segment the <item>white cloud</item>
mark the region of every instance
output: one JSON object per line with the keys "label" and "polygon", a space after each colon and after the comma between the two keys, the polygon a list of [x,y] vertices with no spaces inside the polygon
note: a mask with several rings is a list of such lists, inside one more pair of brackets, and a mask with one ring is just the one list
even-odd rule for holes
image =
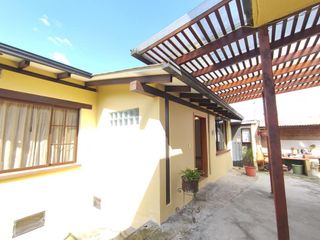
{"label": "white cloud", "polygon": [[55,45],[60,46],[60,45],[56,39],[54,37],[50,36],[49,35],[48,40],[54,44]]}
{"label": "white cloud", "polygon": [[56,37],[49,36],[48,39],[51,42],[55,45],[58,46],[66,46],[71,47],[73,46],[71,42],[68,38],[63,38],[55,36]]}
{"label": "white cloud", "polygon": [[52,58],[57,61],[65,64],[70,65],[70,61],[68,59],[63,53],[55,52],[52,54]]}
{"label": "white cloud", "polygon": [[49,27],[51,24],[48,19],[47,15],[44,15],[40,18],[38,19],[45,25]]}

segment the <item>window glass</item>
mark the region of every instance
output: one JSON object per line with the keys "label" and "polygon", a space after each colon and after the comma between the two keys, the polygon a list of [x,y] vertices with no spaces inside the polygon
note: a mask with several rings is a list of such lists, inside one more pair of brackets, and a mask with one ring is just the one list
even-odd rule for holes
{"label": "window glass", "polygon": [[217,151],[225,150],[227,147],[227,140],[226,129],[227,125],[226,121],[221,119],[217,119],[216,122],[216,147]]}
{"label": "window glass", "polygon": [[78,128],[78,120],[79,114],[78,110],[72,109],[57,108],[48,105],[44,105],[12,101],[0,99],[0,171],[10,171],[32,167],[47,166],[54,164],[70,162],[76,161],[75,156]]}
{"label": "window glass", "polygon": [[122,126],[139,125],[139,109],[137,108],[134,109],[126,110],[125,111],[113,112],[110,113],[110,125],[113,126]]}

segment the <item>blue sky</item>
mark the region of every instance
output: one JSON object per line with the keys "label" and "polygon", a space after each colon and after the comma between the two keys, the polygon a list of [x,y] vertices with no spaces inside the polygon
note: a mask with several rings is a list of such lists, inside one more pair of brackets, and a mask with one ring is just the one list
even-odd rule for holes
{"label": "blue sky", "polygon": [[103,0],[58,0],[54,1],[24,0],[12,0],[8,1],[0,0],[1,7],[0,22],[0,42],[7,44],[53,59],[66,62],[75,67],[94,73],[104,72],[144,65],[130,55],[130,49],[134,48],[181,16],[200,4],[202,0]]}

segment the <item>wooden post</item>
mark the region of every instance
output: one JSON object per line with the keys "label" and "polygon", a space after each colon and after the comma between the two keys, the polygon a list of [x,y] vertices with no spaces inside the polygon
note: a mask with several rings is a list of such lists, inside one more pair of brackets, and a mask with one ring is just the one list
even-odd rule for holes
{"label": "wooden post", "polygon": [[289,240],[289,233],[287,209],[284,180],[282,166],[281,151],[280,136],[279,132],[277,111],[275,93],[274,85],[273,81],[272,62],[268,31],[267,27],[259,28],[258,34],[262,67],[264,100],[265,104],[265,116],[268,135],[269,153],[268,151],[270,167],[271,166],[274,196],[274,200],[277,224],[278,240]]}
{"label": "wooden post", "polygon": [[[269,162],[269,168],[268,166],[269,170],[270,182],[271,190],[271,194],[273,194],[273,186],[272,175],[272,171],[270,159],[269,155],[268,154]],[[263,106],[264,112],[265,113],[266,113],[266,106],[264,95],[264,93],[262,93]],[[268,140],[268,136],[266,136],[267,138],[267,145],[268,153],[271,152]],[[267,131],[268,128],[267,123],[266,114],[265,115],[265,125]]]}
{"label": "wooden post", "polygon": [[166,143],[166,147],[165,151],[166,155],[165,165],[166,171],[166,204],[169,204],[171,200],[171,196],[170,179],[170,155],[169,150],[170,138],[170,134],[169,113],[169,100],[167,95],[165,95],[165,132],[166,140],[165,138]]}

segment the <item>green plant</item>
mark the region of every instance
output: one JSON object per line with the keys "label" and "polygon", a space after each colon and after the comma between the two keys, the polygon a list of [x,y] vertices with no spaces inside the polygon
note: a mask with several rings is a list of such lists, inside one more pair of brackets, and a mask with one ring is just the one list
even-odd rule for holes
{"label": "green plant", "polygon": [[245,147],[245,149],[243,151],[243,162],[244,166],[254,166],[253,156],[253,152],[251,147]]}
{"label": "green plant", "polygon": [[311,144],[309,147],[310,152],[317,147],[316,146],[315,144]]}
{"label": "green plant", "polygon": [[186,169],[182,171],[182,177],[186,178],[189,181],[199,181],[202,172],[196,168],[194,169],[186,168]]}

